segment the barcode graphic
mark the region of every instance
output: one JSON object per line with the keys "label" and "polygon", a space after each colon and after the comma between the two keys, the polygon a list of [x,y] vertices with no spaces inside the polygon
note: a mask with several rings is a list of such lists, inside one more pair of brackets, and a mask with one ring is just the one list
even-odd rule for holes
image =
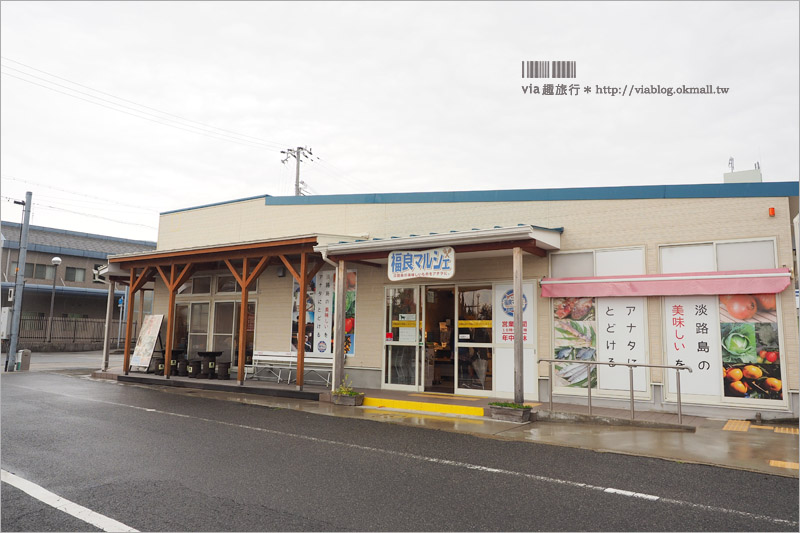
{"label": "barcode graphic", "polygon": [[522,61],[522,78],[550,78],[550,63],[547,61]]}
{"label": "barcode graphic", "polygon": [[552,61],[553,78],[576,78],[576,61]]}
{"label": "barcode graphic", "polygon": [[551,78],[551,72],[553,78],[576,78],[576,61],[522,61],[522,78]]}

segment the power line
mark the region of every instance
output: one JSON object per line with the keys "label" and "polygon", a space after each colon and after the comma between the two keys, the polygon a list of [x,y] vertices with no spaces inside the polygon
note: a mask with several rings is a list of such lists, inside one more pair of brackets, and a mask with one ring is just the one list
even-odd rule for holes
{"label": "power line", "polygon": [[[184,128],[177,125],[145,117],[138,114],[132,113],[72,94],[11,74],[7,72],[0,72],[4,75],[12,77],[28,83],[42,87],[55,92],[81,100],[96,105],[122,113],[170,127],[208,137],[213,138],[251,147],[265,147],[265,145],[255,143],[252,141],[241,142],[232,138],[219,136],[222,134],[210,134]],[[277,150],[267,147],[268,150],[277,152]]]}
{"label": "power line", "polygon": [[153,226],[132,222],[127,222],[112,218],[80,212],[40,203],[34,203],[35,206],[46,209],[51,209],[70,213],[90,218],[95,218],[117,223],[121,224],[139,226],[156,230],[159,228]]}
{"label": "power line", "polygon": [[[81,91],[23,71],[6,65],[2,65],[3,68],[9,69],[30,77],[65,89],[115,106],[145,115],[169,122],[177,122],[177,121],[125,105]],[[264,144],[246,139],[241,139],[227,134],[200,128],[189,124],[182,124],[178,122],[181,126],[185,126],[189,128],[193,128],[202,132],[208,133],[222,137],[229,137],[247,143],[252,143],[256,145],[260,145]]]}
{"label": "power line", "polygon": [[[284,146],[284,143],[279,143],[251,136],[190,119],[171,113],[111,94],[48,72],[6,57],[0,56],[4,60],[9,61],[46,75],[101,94],[147,109],[185,121],[231,134],[241,137],[249,138],[260,143],[270,144],[277,148]],[[55,83],[32,75],[23,71],[5,65],[5,67],[35,78],[40,79],[49,83]],[[71,91],[76,89],[68,88]]]}
{"label": "power line", "polygon": [[73,191],[38,182],[30,180],[26,180],[6,175],[2,175],[2,179],[5,179],[22,183],[39,186],[62,192],[76,196],[81,196],[98,200],[105,203],[112,203],[123,206],[139,209],[143,211],[158,212],[157,210],[151,209],[145,209],[135,205],[106,199],[98,196],[90,195],[83,193],[77,193]]}

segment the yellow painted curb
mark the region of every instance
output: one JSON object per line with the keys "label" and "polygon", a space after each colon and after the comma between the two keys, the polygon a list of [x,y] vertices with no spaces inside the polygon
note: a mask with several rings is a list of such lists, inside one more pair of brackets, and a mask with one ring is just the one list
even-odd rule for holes
{"label": "yellow painted curb", "polygon": [[365,397],[363,403],[364,406],[420,411],[450,414],[456,414],[476,416],[484,416],[484,409],[479,407],[469,406],[409,401],[378,398]]}
{"label": "yellow painted curb", "polygon": [[795,462],[786,462],[782,461],[770,460],[769,464],[771,466],[790,469],[794,469],[796,470],[800,469],[800,464]]}

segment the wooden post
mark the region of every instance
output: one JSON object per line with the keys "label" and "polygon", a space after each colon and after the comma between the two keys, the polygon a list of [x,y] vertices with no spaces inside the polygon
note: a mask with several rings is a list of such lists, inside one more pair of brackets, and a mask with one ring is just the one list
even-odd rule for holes
{"label": "wooden post", "polygon": [[346,282],[346,269],[344,260],[339,260],[336,274],[335,291],[334,302],[335,300],[334,319],[335,326],[334,335],[334,352],[333,369],[332,390],[336,388],[341,382],[343,377],[343,369],[345,358],[345,350],[344,352],[345,340]]}
{"label": "wooden post", "polygon": [[299,300],[298,307],[299,314],[298,318],[297,351],[297,366],[296,389],[300,391],[303,390],[305,343],[306,301],[307,296],[306,293],[307,282],[306,271],[307,263],[306,252],[301,253]]}
{"label": "wooden post", "polygon": [[240,286],[242,291],[241,300],[241,308],[239,318],[239,335],[238,358],[237,380],[239,385],[244,385],[245,360],[248,307],[248,260],[245,256],[243,260],[243,268]]}
{"label": "wooden post", "polygon": [[164,359],[165,363],[164,375],[166,379],[170,379],[171,352],[173,340],[173,334],[175,307],[175,292],[177,288],[175,285],[175,264],[172,264],[170,270],[170,283],[168,284],[169,296],[168,301],[167,324],[166,338],[165,355]]}
{"label": "wooden post", "polygon": [[[129,375],[130,353],[131,334],[133,313],[128,313],[126,324],[126,340],[124,350],[124,374]],[[131,266],[130,275],[130,283],[129,288],[134,288],[135,268]]]}
{"label": "wooden post", "polygon": [[514,327],[514,402],[520,404],[524,402],[523,358],[523,306],[522,275],[522,249],[519,247],[513,247],[513,295],[514,307],[513,311]]}

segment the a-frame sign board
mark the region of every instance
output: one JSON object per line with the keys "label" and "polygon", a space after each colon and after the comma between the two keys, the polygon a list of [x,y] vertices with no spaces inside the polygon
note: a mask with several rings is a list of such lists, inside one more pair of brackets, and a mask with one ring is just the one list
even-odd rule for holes
{"label": "a-frame sign board", "polygon": [[141,367],[148,368],[154,351],[156,340],[160,338],[160,330],[164,315],[150,315],[145,317],[137,341],[134,352],[131,357],[130,362],[130,367]]}

